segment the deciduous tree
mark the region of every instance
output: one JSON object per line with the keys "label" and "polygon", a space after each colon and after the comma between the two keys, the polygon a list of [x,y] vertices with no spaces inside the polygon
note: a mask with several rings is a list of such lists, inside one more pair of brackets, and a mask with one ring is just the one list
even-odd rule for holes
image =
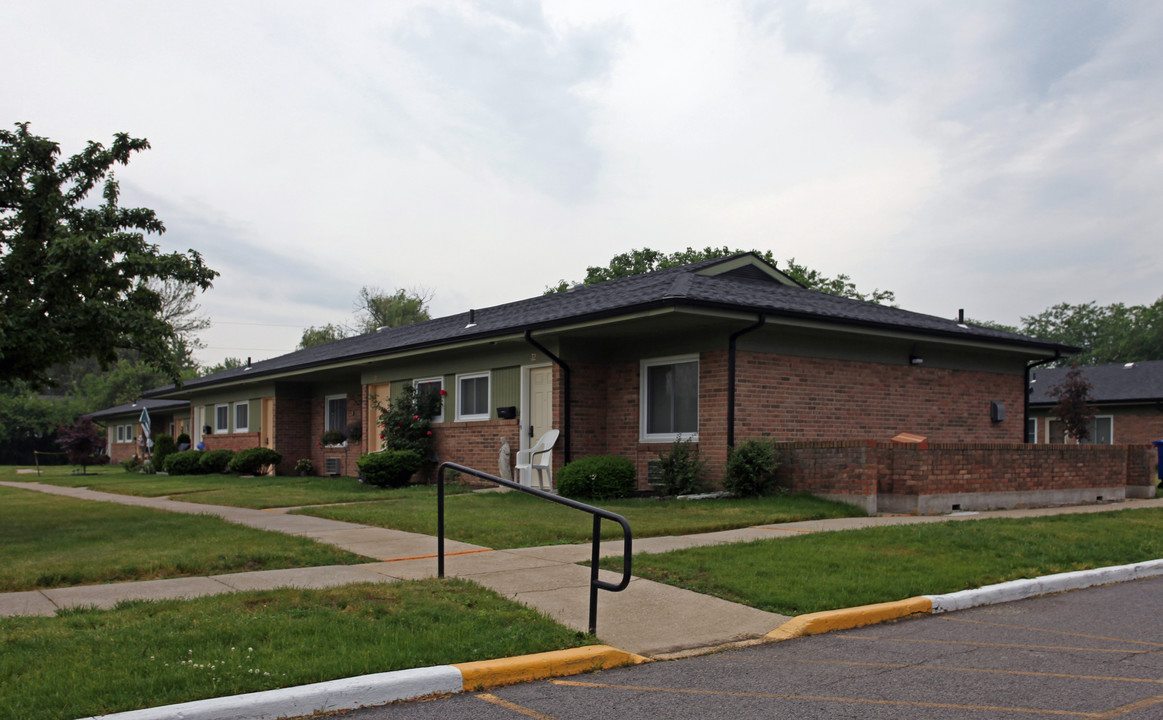
{"label": "deciduous tree", "polygon": [[1050,396],[1058,400],[1052,412],[1065,426],[1066,434],[1077,442],[1083,442],[1089,439],[1091,423],[1094,417],[1094,410],[1088,405],[1092,400],[1090,394],[1092,387],[1084,377],[1078,363],[1072,363],[1071,368],[1060,382],[1049,389]]}
{"label": "deciduous tree", "polygon": [[[720,248],[709,247],[699,250],[692,248],[667,254],[649,248],[637,249],[614,256],[607,266],[589,266],[582,284],[589,285],[657,270],[746,252],[724,246]],[[895,299],[894,292],[877,289],[867,293],[859,291],[849,276],[843,274],[829,278],[818,271],[796,263],[794,258],[786,261],[782,271],[809,288],[840,296],[883,304],[892,303]],[[764,251],[752,250],[755,254],[774,266],[780,267],[770,250]],[[547,288],[547,293],[564,291],[573,284],[561,279],[556,285]]]}
{"label": "deciduous tree", "polygon": [[[173,281],[206,290],[217,273],[205,266],[198,252],[164,253],[144,236],[164,233],[164,225],[149,208],[121,208],[118,184],[111,172],[114,165],[126,165],[132,154],[149,148],[148,141],[119,133],[108,148],[91,141],[83,152],[61,162],[59,144],[30,133],[26,122],[12,131],[0,130],[0,381],[25,380],[37,386],[45,385],[50,366],[92,356],[104,367],[118,360],[118,349],[135,349],[144,361],[180,382],[182,354],[177,332],[162,316],[162,297],[154,283]],[[101,204],[86,202],[96,184],[103,183]]]}

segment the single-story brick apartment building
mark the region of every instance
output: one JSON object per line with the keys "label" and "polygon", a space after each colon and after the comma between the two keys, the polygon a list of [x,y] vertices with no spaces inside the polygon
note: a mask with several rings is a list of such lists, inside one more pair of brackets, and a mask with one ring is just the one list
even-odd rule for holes
{"label": "single-story brick apartment building", "polygon": [[[1090,384],[1091,407],[1095,412],[1087,442],[1097,444],[1140,444],[1163,440],[1163,360],[1084,366],[1079,368],[1082,378]],[[1067,442],[1064,425],[1052,414],[1058,398],[1052,390],[1065,379],[1070,367],[1037,369],[1030,376],[1030,416],[1027,422],[1027,436],[1030,443]]]}
{"label": "single-story brick apartment building", "polygon": [[162,433],[176,437],[182,433],[188,433],[190,420],[189,402],[185,400],[143,399],[95,412],[89,415],[93,421],[105,427],[107,443],[106,449],[112,463],[121,463],[139,453],[139,439],[143,437],[141,421],[143,410],[148,411],[151,427],[150,435],[155,438]]}
{"label": "single-story brick apartment building", "polygon": [[[988,446],[1010,455],[1024,443],[1028,372],[1032,367],[1070,353],[1074,348],[1019,335],[810,290],[753,254],[745,253],[597,284],[336,341],[152,391],[147,398],[189,400],[193,440],[214,448],[272,447],[283,454],[283,472],[302,457],[334,474],[354,475],[359,454],[380,448],[377,408],[407,385],[447,394],[434,428],[438,457],[496,473],[502,441],[516,454],[553,428],[561,431],[553,455],[554,467],[590,454],[616,454],[635,461],[640,489],[648,489],[652,462],[678,437],[696,441],[713,480],[721,477],[729,447],[753,437],[785,442],[785,472],[796,472],[799,454],[839,441],[866,446],[906,432],[926,437],[929,446],[907,448],[915,454],[939,452],[938,444]],[[994,481],[974,491],[965,483],[928,489],[943,496],[961,490],[992,497],[986,504],[1041,501],[1068,496],[1073,500],[1113,498],[1126,483],[1103,466],[1107,476],[1076,478],[1062,484],[1049,470],[1012,498]],[[908,495],[913,486],[892,478],[854,481],[852,472],[832,467],[825,476],[803,471],[788,480],[795,486],[878,510],[877,496]],[[324,447],[320,438],[328,430],[347,431],[347,443]],[[909,510],[908,503],[889,503],[893,508]]]}

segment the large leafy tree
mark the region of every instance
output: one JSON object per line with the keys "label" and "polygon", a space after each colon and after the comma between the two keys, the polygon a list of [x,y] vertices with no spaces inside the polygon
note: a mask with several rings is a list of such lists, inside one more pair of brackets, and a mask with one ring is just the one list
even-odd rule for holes
{"label": "large leafy tree", "polygon": [[[118,184],[111,171],[115,165],[126,165],[132,154],[149,148],[148,142],[119,132],[109,147],[91,141],[83,152],[61,161],[59,144],[30,133],[26,122],[12,131],[0,130],[0,382],[24,380],[38,387],[47,384],[51,366],[91,356],[104,368],[117,361],[119,349],[134,349],[143,361],[180,382],[184,351],[174,327],[160,316],[164,302],[157,284],[171,281],[206,290],[217,273],[205,266],[199,253],[162,253],[157,245],[146,241],[146,234],[163,234],[165,227],[150,208],[121,208]],[[101,182],[101,203],[89,202],[89,194]]]}
{"label": "large leafy tree", "polygon": [[382,327],[399,327],[431,319],[427,305],[433,295],[426,289],[397,290],[393,293],[388,293],[377,287],[362,286],[355,302],[355,321],[353,325],[338,323],[316,327],[312,326],[304,330],[297,349],[302,349],[348,337],[355,334],[364,334],[373,332]]}
{"label": "large leafy tree", "polygon": [[1083,365],[1130,362],[1163,359],[1163,296],[1152,304],[1127,306],[1121,303],[1101,306],[1094,301],[1075,305],[1067,303],[1056,304],[1037,315],[1022,318],[1021,333],[1078,347],[1083,350],[1071,360]]}
{"label": "large leafy tree", "polygon": [[[689,247],[684,250],[671,253],[664,253],[648,248],[636,249],[614,256],[607,266],[589,266],[582,284],[589,285],[648,272],[741,253],[747,251],[723,247],[718,248],[708,247],[699,250]],[[840,296],[883,304],[895,301],[895,294],[891,291],[877,289],[870,292],[861,292],[846,274],[828,277],[818,271],[796,263],[794,259],[786,260],[781,270],[807,287]],[[780,267],[771,251],[751,250],[773,266]],[[562,280],[547,289],[547,293],[565,291],[572,283]]]}

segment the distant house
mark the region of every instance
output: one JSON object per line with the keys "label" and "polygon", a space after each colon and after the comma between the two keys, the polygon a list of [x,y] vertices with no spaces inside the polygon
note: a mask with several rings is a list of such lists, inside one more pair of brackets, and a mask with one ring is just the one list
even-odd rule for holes
{"label": "distant house", "polygon": [[[1102,444],[1140,444],[1163,439],[1163,360],[1081,367],[1082,377],[1091,384],[1092,408],[1096,411],[1087,443]],[[1067,443],[1064,425],[1054,416],[1053,409],[1058,402],[1052,388],[1062,382],[1070,368],[1058,367],[1050,369],[1037,369],[1031,373],[1030,392],[1030,416],[1027,422],[1027,438],[1030,443]]]}
{"label": "distant house", "polygon": [[142,434],[141,418],[143,410],[148,410],[151,427],[150,435],[155,438],[161,434],[169,434],[175,437],[184,432],[189,433],[190,405],[186,400],[139,399],[139,400],[92,413],[89,417],[106,428],[107,450],[112,463],[120,463],[134,456],[138,451],[137,440]]}
{"label": "distant house", "polygon": [[[648,488],[652,463],[679,437],[697,442],[713,480],[722,476],[728,448],[751,437],[795,441],[890,438],[904,431],[938,442],[1023,443],[1027,374],[1031,365],[1069,353],[1072,348],[1002,331],[809,290],[749,252],[551,294],[340,340],[148,392],[148,398],[189,401],[193,442],[204,441],[210,448],[268,446],[282,453],[284,473],[301,457],[334,474],[353,475],[358,454],[381,447],[377,408],[406,387],[447,394],[433,431],[439,457],[495,473],[502,441],[516,454],[552,428],[562,431],[553,454],[553,466],[590,454],[617,454],[635,461],[640,489]],[[350,434],[346,443],[323,446],[322,435],[330,429]]]}

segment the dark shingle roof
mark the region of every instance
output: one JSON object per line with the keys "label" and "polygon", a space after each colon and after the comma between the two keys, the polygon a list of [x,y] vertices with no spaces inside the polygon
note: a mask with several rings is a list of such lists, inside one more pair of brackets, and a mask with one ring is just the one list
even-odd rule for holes
{"label": "dark shingle roof", "polygon": [[140,399],[133,403],[128,403],[88,414],[90,418],[97,420],[127,414],[133,414],[140,415],[142,409],[148,409],[151,413],[185,409],[189,407],[189,401],[183,400]]}
{"label": "dark shingle roof", "polygon": [[[232,369],[186,382],[184,387],[193,389],[291,370],[329,365],[333,363],[531,330],[535,330],[667,306],[705,307],[852,325],[861,325],[1043,350],[1070,352],[1072,348],[1002,331],[961,324],[956,321],[837,296],[781,282],[755,274],[735,271],[716,276],[699,273],[750,255],[746,254],[694,263],[477,310],[469,312],[331,342],[258,362],[247,368]],[[149,394],[161,394],[174,388],[153,389]]]}
{"label": "dark shingle roof", "polygon": [[[1081,367],[1083,377],[1091,383],[1091,396],[1095,402],[1163,401],[1163,361],[1145,361],[1132,363]],[[1051,389],[1063,380],[1070,367],[1033,370],[1031,404],[1056,404],[1056,399],[1050,395]]]}

